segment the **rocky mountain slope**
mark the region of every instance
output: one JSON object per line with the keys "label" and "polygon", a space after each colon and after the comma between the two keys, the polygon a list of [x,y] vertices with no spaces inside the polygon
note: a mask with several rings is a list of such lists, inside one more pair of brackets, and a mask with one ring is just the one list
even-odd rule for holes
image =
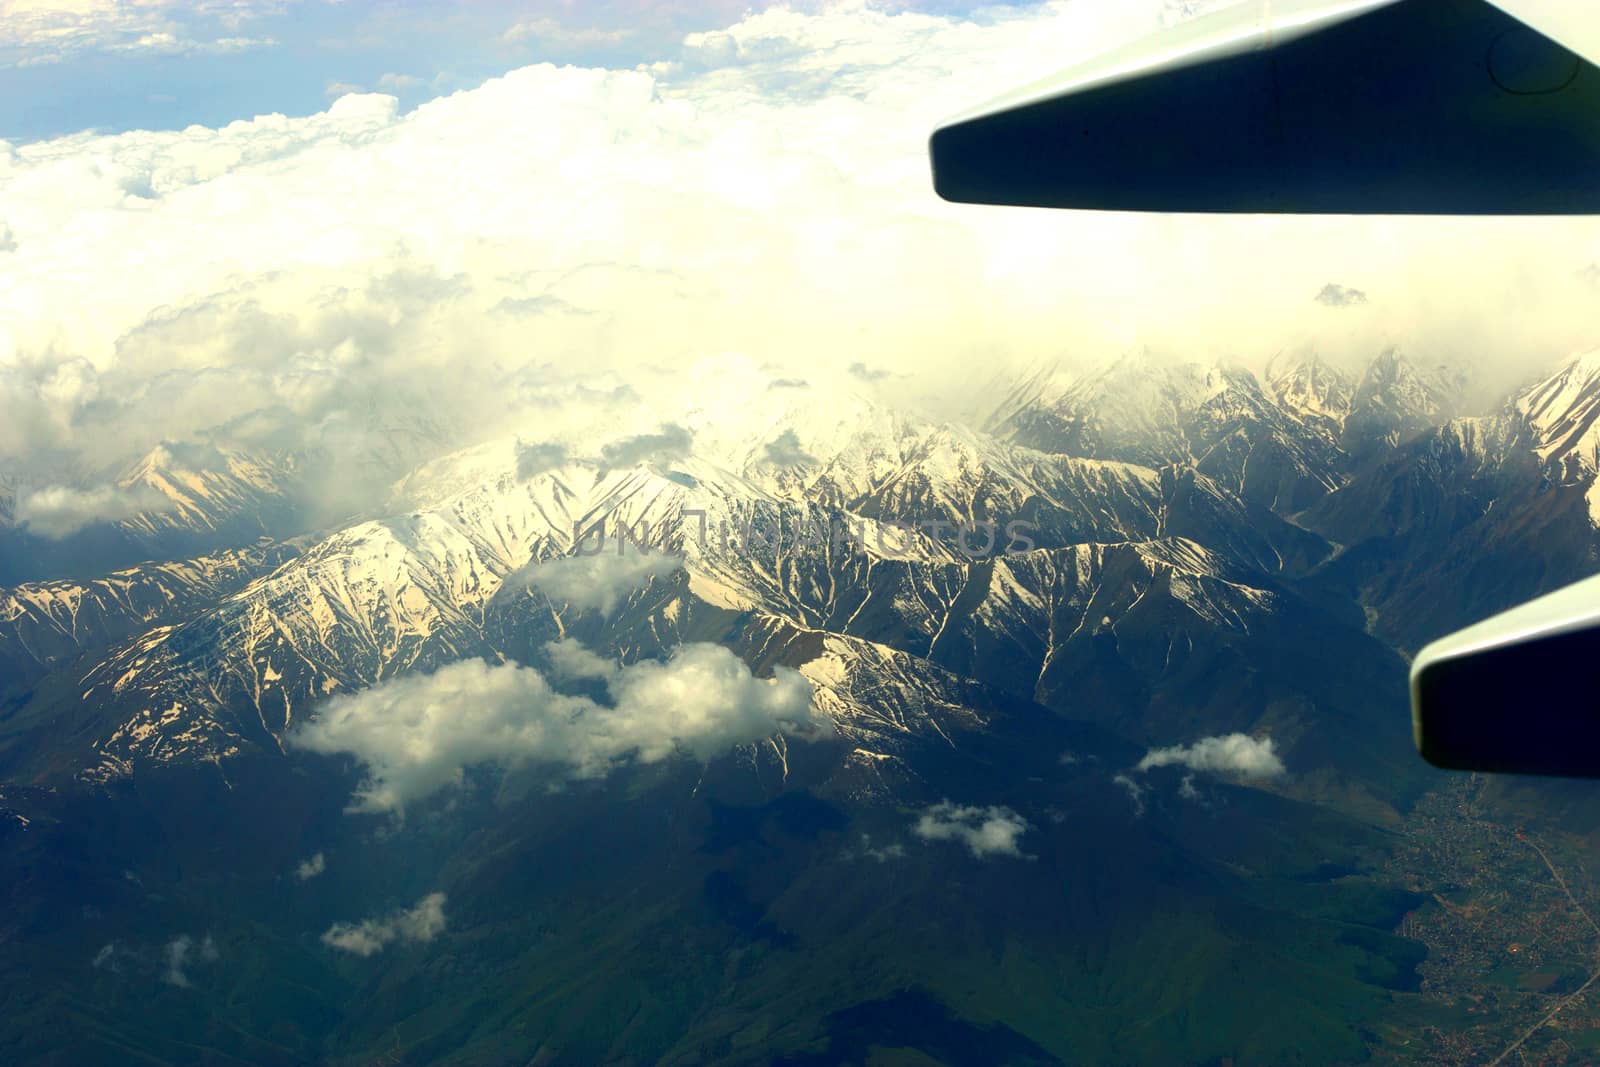
{"label": "rocky mountain slope", "polygon": [[[119,974],[154,972],[176,924],[278,984],[300,1020],[359,1010],[374,1022],[339,1049],[322,1023],[282,1027],[228,1003],[257,1003],[250,980],[207,976],[198,947],[161,1010],[184,1011],[181,990],[203,987],[231,1028],[206,1039],[244,1062],[370,1059],[389,1040],[417,1062],[486,1062],[487,1033],[513,1033],[516,1063],[685,1058],[728,1063],[775,1040],[796,1057],[926,1008],[893,999],[933,963],[905,948],[905,922],[919,923],[970,965],[1002,942],[1018,989],[1060,976],[1025,1012],[964,999],[954,978],[925,973],[934,1001],[1007,1022],[1000,1037],[952,1024],[953,1041],[1003,1040],[1023,1063],[1072,1059],[1051,1019],[1098,1004],[1108,1050],[1304,1060],[1304,1034],[1264,1031],[1223,1006],[1202,1026],[1180,1006],[1211,986],[1304,1014],[1331,997],[1346,1007],[1311,1027],[1335,1061],[1359,1058],[1376,1022],[1413,988],[1416,948],[1393,932],[1413,893],[1374,874],[1385,840],[1429,781],[1409,748],[1403,654],[1432,635],[1594,569],[1597,375],[1583,356],[1488,414],[1464,414],[1451,379],[1388,351],[1351,377],[1307,355],[1276,359],[1266,373],[1132,356],[1076,377],[1040,370],[996,389],[985,420],[963,425],[720,360],[701,367],[655,428],[595,421],[588,437],[559,437],[546,425],[420,457],[348,518],[323,509],[304,458],[159,449],[124,474],[160,504],[26,558],[32,568],[116,557],[100,574],[15,582],[0,592],[0,807],[16,858],[8,933],[39,961],[78,960],[45,980],[58,993],[95,982],[111,1006],[92,1018],[106,1045],[172,1063],[177,1051],[133,1020]],[[739,678],[806,686],[825,730],[760,729],[704,759],[684,744],[575,775],[535,757],[576,722],[624,731],[630,699],[665,716],[688,714],[637,679],[683,697]],[[306,748],[306,730],[409,686],[478,679],[435,706],[451,729],[386,750]],[[384,934],[396,970],[339,955],[314,933],[356,913],[417,907],[434,891],[447,894],[440,942]],[[361,783],[443,759],[485,715],[503,731],[392,821],[348,810]],[[832,952],[859,977],[848,991],[824,991],[796,976]],[[463,1006],[486,981],[527,1008],[494,1023]],[[457,1021],[430,1014],[405,985],[428,967]],[[731,651],[726,667],[671,674],[684,648]],[[640,998],[578,978],[578,965],[637,978]],[[683,1002],[658,1000],[662,973],[678,965]],[[794,1023],[765,1032],[788,983]],[[15,554],[40,540],[15,524],[0,535]],[[1182,963],[1157,949],[1175,938],[1201,946]],[[528,724],[541,700],[565,711]]]}

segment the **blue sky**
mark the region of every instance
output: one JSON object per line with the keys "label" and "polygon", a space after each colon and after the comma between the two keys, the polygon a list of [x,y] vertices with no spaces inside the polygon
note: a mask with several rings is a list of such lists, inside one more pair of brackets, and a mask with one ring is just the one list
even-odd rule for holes
{"label": "blue sky", "polygon": [[[389,92],[408,107],[518,67],[542,61],[619,69],[670,58],[686,33],[717,29],[737,21],[751,7],[742,0],[537,0],[521,3],[374,3],[369,0],[205,0],[191,4],[144,0],[0,0],[0,140],[22,143],[85,130],[180,129],[192,123],[214,127],[260,114],[306,115],[322,110],[338,95],[352,89]],[[880,6],[948,13],[969,6],[943,0]]]}

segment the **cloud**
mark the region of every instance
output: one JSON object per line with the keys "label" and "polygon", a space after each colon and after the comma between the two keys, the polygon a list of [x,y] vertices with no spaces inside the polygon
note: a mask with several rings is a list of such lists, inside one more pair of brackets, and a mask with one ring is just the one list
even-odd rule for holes
{"label": "cloud", "polygon": [[567,681],[590,680],[606,680],[615,677],[619,668],[614,662],[591,651],[579,642],[571,639],[564,639],[545,644],[545,649],[549,658],[550,672],[557,680]]}
{"label": "cloud", "polygon": [[1134,814],[1136,818],[1142,817],[1146,809],[1144,797],[1147,787],[1125,774],[1119,773],[1112,777],[1112,782],[1125,790],[1129,795],[1134,807]]}
{"label": "cloud", "polygon": [[374,955],[394,942],[420,944],[430,942],[447,927],[444,909],[447,894],[436,892],[425,896],[410,908],[399,909],[381,918],[368,918],[356,923],[342,922],[334,924],[320,936],[322,943],[333,949],[363,957]]}
{"label": "cloud", "polygon": [[1348,307],[1368,303],[1367,293],[1361,290],[1332,283],[1328,283],[1322,287],[1314,299],[1325,306],[1336,307]]}
{"label": "cloud", "polygon": [[1143,771],[1166,766],[1183,766],[1193,771],[1251,779],[1266,779],[1282,776],[1286,772],[1270,737],[1258,739],[1242,733],[1203,738],[1191,745],[1152,749],[1138,764],[1136,769]]}
{"label": "cloud", "polygon": [[769,463],[779,466],[795,466],[815,462],[815,458],[804,451],[800,445],[798,434],[790,428],[765,445],[765,457]]}
{"label": "cloud", "polygon": [[601,451],[601,463],[606,469],[628,467],[643,463],[661,463],[683,458],[689,454],[693,441],[693,434],[683,426],[675,424],[665,424],[657,432],[627,437],[605,444]]}
{"label": "cloud", "polygon": [[524,443],[519,441],[517,447],[517,475],[519,479],[526,480],[567,464],[567,453],[565,447],[556,443]]}
{"label": "cloud", "polygon": [[521,580],[540,591],[553,602],[581,610],[596,610],[609,614],[629,595],[642,588],[652,579],[666,577],[682,567],[682,559],[678,556],[633,545],[614,532],[607,531],[608,539],[599,543],[600,550],[592,555],[562,557],[536,563],[523,572]]}
{"label": "cloud", "polygon": [[853,362],[848,368],[848,373],[852,376],[863,381],[870,382],[880,381],[891,376],[891,372],[877,367],[870,367],[862,362]]}
{"label": "cloud", "polygon": [[180,934],[167,943],[163,951],[164,968],[162,978],[166,983],[181,988],[187,988],[192,984],[186,971],[193,962],[213,963],[218,959],[219,953],[211,936],[207,934],[197,946],[190,934]]}
{"label": "cloud", "polygon": [[23,494],[16,507],[15,519],[33,532],[48,539],[61,539],[95,523],[122,521],[144,513],[167,510],[174,506],[171,499],[146,486],[127,487],[104,485],[85,489],[78,489],[66,486],[53,486]]}
{"label": "cloud", "polygon": [[[1579,276],[1600,237],[1598,220],[1154,216],[982,209],[939,201],[927,178],[927,131],[976,102],[1163,24],[1165,4],[1075,0],[971,14],[854,3],[779,7],[738,17],[743,4],[718,5],[730,22],[622,69],[534,64],[407,110],[391,95],[350,92],[312,116],[268,114],[220,126],[70,136],[0,149],[0,199],[11,236],[0,269],[8,310],[0,336],[0,463],[25,466],[28,485],[79,480],[126,462],[164,437],[238,447],[315,450],[322,468],[359,471],[358,503],[399,473],[370,460],[397,440],[424,437],[430,454],[533,427],[584,456],[652,425],[700,430],[726,400],[715,394],[671,405],[643,388],[623,419],[591,403],[569,439],[542,424],[551,387],[610,377],[615,387],[650,378],[647,366],[682,367],[710,353],[740,352],[772,368],[779,381],[858,382],[848,368],[894,377],[912,401],[947,402],[982,359],[986,372],[1059,357],[1064,336],[1082,360],[1144,345],[1197,357],[1236,352],[1257,359],[1313,336],[1331,360],[1353,362],[1392,342],[1417,353],[1459,353],[1509,377],[1593,344],[1592,287]],[[0,25],[17,48],[98,49],[110,42],[255,39],[254,27],[202,34],[177,4],[11,3]],[[1357,316],[1331,316],[1308,299],[1332,277],[1356,278],[1384,298]],[[64,398],[42,388],[59,373],[97,391]]]}
{"label": "cloud", "polygon": [[58,62],[72,56],[93,52],[177,55],[194,53],[227,54],[276,44],[272,38],[246,36],[229,29],[277,8],[276,3],[229,0],[224,3],[187,4],[172,0],[142,0],[136,4],[109,0],[0,0],[0,69],[9,66],[34,66]]}
{"label": "cloud", "polygon": [[931,806],[916,819],[911,831],[917,836],[930,841],[956,841],[964,845],[975,858],[983,859],[992,856],[1005,856],[1025,858],[1018,846],[1018,839],[1030,828],[1028,823],[1014,811],[1004,806],[975,807],[959,805],[947,800]]}
{"label": "cloud", "polygon": [[627,27],[607,29],[598,27],[570,26],[549,17],[539,17],[515,23],[504,32],[503,39],[509,43],[520,44],[526,43],[565,48],[618,44],[633,35],[633,30]]}
{"label": "cloud", "polygon": [[892,843],[882,846],[873,846],[871,836],[863,832],[860,836],[860,850],[859,855],[873,860],[879,863],[883,863],[903,858],[906,851],[903,845],[896,843]]}
{"label": "cloud", "polygon": [[376,87],[383,92],[396,93],[421,88],[427,84],[426,79],[410,74],[389,72],[381,75],[376,82]]}
{"label": "cloud", "polygon": [[[736,745],[752,743],[780,732],[811,738],[833,732],[831,722],[811,707],[811,685],[796,671],[779,667],[771,680],[755,678],[734,653],[713,644],[683,645],[665,662],[646,661],[619,668],[604,677],[609,699],[603,702],[557,692],[539,671],[514,664],[490,665],[478,660],[461,661],[430,674],[403,676],[364,691],[336,697],[324,703],[316,717],[289,734],[290,745],[310,752],[354,755],[368,770],[351,806],[353,811],[401,813],[405,805],[460,783],[467,767],[490,764],[506,768],[536,763],[561,776],[595,777],[626,760],[653,764],[681,752],[704,762]],[[585,671],[595,665],[569,647],[556,651],[557,672]]]}
{"label": "cloud", "polygon": [[324,854],[319,851],[311,857],[297,865],[294,873],[297,880],[304,882],[316,877],[325,872],[326,866]]}

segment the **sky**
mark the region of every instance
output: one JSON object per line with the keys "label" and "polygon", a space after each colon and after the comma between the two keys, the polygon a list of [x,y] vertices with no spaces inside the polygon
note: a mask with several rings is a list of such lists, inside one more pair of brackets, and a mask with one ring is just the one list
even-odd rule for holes
{"label": "sky", "polygon": [[[29,141],[87,130],[179,129],[192,124],[215,126],[260,114],[306,115],[321,110],[336,96],[355,90],[390,92],[408,107],[533,62],[624,68],[658,60],[675,49],[687,33],[724,29],[749,11],[745,0],[537,0],[525,2],[306,0],[0,0],[0,140]],[[894,6],[928,12],[977,14],[971,4],[926,0]],[[799,10],[821,10],[822,4],[801,3]]]}
{"label": "sky", "polygon": [[[836,379],[934,403],[977,377],[1054,360],[1075,366],[1143,347],[1177,358],[1261,363],[1280,350],[1314,349],[1353,366],[1391,343],[1424,362],[1467,361],[1509,380],[1600,344],[1600,227],[1589,221],[1146,216],[978,207],[942,203],[930,189],[925,138],[939,121],[1008,88],[1191,16],[1204,5],[1178,0],[1068,0],[978,9],[855,0],[752,9],[728,3],[405,4],[206,1],[0,0],[0,274],[0,476],[38,487],[67,483],[87,492],[156,444],[238,448],[366,448],[372,425],[411,419],[451,427],[456,439],[592,419],[588,409],[632,403],[705,362],[735,358],[774,376]],[[632,433],[657,425],[640,409]]]}

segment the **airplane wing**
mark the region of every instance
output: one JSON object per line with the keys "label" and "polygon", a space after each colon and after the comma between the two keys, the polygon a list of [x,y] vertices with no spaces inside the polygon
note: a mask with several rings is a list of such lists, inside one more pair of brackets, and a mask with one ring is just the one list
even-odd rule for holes
{"label": "airplane wing", "polygon": [[1411,677],[1414,737],[1421,755],[1438,766],[1458,769],[1600,777],[1600,718],[1596,682],[1600,672],[1600,576],[1581,581],[1490,618],[1425,646],[1414,660]]}
{"label": "airplane wing", "polygon": [[1433,214],[1583,214],[1600,212],[1600,67],[1600,6],[1581,0],[1257,0],[1196,19],[976,108],[936,129],[930,143],[935,190],[947,200],[972,203],[1142,211]]}

